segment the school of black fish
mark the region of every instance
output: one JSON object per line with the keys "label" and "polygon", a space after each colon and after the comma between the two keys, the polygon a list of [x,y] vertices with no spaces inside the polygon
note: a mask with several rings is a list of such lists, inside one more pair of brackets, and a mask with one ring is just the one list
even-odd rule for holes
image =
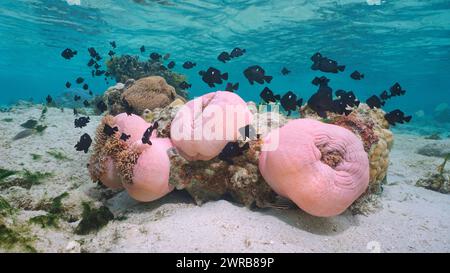
{"label": "school of black fish", "polygon": [[[306,100],[306,105],[323,118],[327,118],[327,113],[335,113],[348,116],[360,103],[353,91],[339,89],[334,92],[330,85],[330,79],[322,75],[314,78],[311,83],[319,89]],[[262,102],[267,104],[279,103],[288,116],[302,107],[303,101],[294,91],[288,91],[283,94],[276,94],[266,85],[259,94]],[[199,70],[198,74],[208,87],[213,88],[226,82],[225,91],[238,92],[240,82],[228,82],[229,74],[211,66],[204,70]],[[312,63],[310,70],[336,74],[345,72],[346,65],[340,64],[336,61],[317,52],[310,57]],[[381,108],[393,97],[405,95],[406,92],[399,83],[394,83],[389,89],[373,95],[366,99],[365,103],[371,108]],[[256,63],[245,68],[242,75],[248,80],[250,85],[258,84],[263,85],[272,83],[273,76],[267,74],[265,69]],[[113,79],[109,72],[102,69],[99,62],[103,59],[95,48],[91,47],[87,50],[90,58],[87,65],[91,71],[92,77],[104,76],[105,81],[109,84],[109,79]],[[248,148],[245,144],[241,148],[237,142],[230,142],[219,156],[219,158],[233,165],[231,158],[242,154]],[[218,61],[225,64],[247,53],[246,49],[236,47],[230,51],[222,51],[217,57]],[[149,60],[155,62],[161,62],[161,66],[165,69],[174,69],[176,65],[175,60],[169,60],[171,55],[167,53],[163,55],[153,52],[148,55]],[[397,109],[385,114],[385,119],[392,125],[411,121],[411,116],[406,116],[401,110]],[[75,147],[79,151],[87,151],[92,142],[89,135],[83,134]],[[143,133],[142,142],[151,145],[150,136],[159,124],[155,123]],[[64,59],[69,60],[77,56],[78,52],[67,47],[60,53]],[[79,85],[93,97],[93,93],[83,77],[75,78],[75,83]],[[76,118],[74,122],[76,128],[82,128],[89,123],[89,117]],[[356,81],[362,81],[366,75],[355,69],[350,75],[350,78]],[[188,60],[180,66],[184,69],[189,70],[196,67],[198,63]],[[99,113],[107,112],[108,106],[101,100],[95,106]],[[115,41],[109,42],[111,49],[108,53],[109,58],[114,58],[117,45]],[[293,72],[286,67],[282,67],[279,71],[283,77]],[[129,116],[133,111],[128,102],[124,100],[125,111]],[[117,128],[105,127],[105,134],[110,135],[115,134]],[[184,80],[178,87],[184,90],[193,86]],[[145,54],[146,48],[143,44],[139,49],[140,54]],[[51,104],[53,99],[49,94],[46,98],[47,104]],[[126,141],[130,136],[122,133],[120,139]],[[66,81],[65,88],[71,88],[72,82]],[[245,135],[251,134],[251,128],[245,128]],[[84,100],[83,105],[88,108],[91,102]],[[78,117],[78,110],[73,108],[74,115]],[[74,100],[79,101],[81,96],[75,95]],[[168,61],[167,66],[163,65],[163,61]]]}

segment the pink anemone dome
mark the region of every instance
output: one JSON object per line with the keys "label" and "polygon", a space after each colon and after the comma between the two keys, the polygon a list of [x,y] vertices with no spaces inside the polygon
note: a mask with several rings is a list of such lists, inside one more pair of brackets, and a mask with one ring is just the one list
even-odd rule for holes
{"label": "pink anemone dome", "polygon": [[218,91],[209,93],[188,102],[179,110],[171,124],[171,129],[170,133],[173,144],[179,151],[182,156],[189,160],[209,160],[217,156],[223,149],[228,142],[237,140],[239,135],[239,129],[251,123],[253,118],[245,101],[237,95],[231,92],[225,91]]}
{"label": "pink anemone dome", "polygon": [[265,139],[259,161],[259,167],[261,174],[274,191],[296,203],[301,209],[315,216],[328,217],[337,215],[345,211],[367,189],[369,181],[369,163],[368,156],[364,149],[362,141],[354,134],[345,128],[310,119],[297,119],[289,122],[284,126],[271,132]]}
{"label": "pink anemone dome", "polygon": [[171,192],[175,188],[169,184],[170,166],[170,161],[167,152],[167,150],[173,147],[169,138],[151,138],[152,145],[139,143],[141,151],[140,155],[133,169],[132,178],[132,183],[125,183],[123,184],[131,197],[139,201],[146,202],[152,201],[158,199]]}

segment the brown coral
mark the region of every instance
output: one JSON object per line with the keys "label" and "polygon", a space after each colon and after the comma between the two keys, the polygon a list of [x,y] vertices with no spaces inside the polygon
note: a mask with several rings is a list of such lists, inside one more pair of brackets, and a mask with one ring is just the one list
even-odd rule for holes
{"label": "brown coral", "polygon": [[174,87],[168,85],[164,78],[157,76],[152,76],[144,78],[138,80],[132,85],[123,92],[120,99],[125,99],[132,108],[135,114],[141,115],[145,109],[152,110],[159,107],[160,108],[164,107],[168,105],[176,99],[176,93]]}

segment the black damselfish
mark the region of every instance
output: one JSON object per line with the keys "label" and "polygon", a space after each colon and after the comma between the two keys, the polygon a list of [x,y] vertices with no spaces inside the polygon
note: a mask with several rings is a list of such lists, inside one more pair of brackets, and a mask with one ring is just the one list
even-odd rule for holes
{"label": "black damselfish", "polygon": [[402,89],[401,85],[398,82],[396,83],[391,87],[390,88],[390,93],[391,93],[390,95],[391,97],[396,96],[400,96],[405,94],[406,92],[406,91]]}
{"label": "black damselfish", "polygon": [[319,53],[315,53],[311,58],[312,62],[313,60],[313,64],[311,67],[312,70],[319,70],[323,72],[331,73],[335,73],[342,72],[345,70],[345,65],[340,65],[335,61],[326,57],[324,57]]}
{"label": "black damselfish", "polygon": [[225,52],[221,52],[217,58],[220,61],[224,63],[226,63],[226,62],[231,60],[231,57],[229,53],[224,51]]}
{"label": "black damselfish", "polygon": [[107,109],[107,105],[104,103],[106,102],[100,101],[96,104],[97,109],[101,112],[99,113],[101,113],[105,112]]}
{"label": "black damselfish", "polygon": [[203,70],[199,72],[199,75],[202,76],[202,80],[206,83],[207,83],[209,87],[215,87],[215,84],[222,84],[223,80],[227,80],[228,78],[228,73],[221,73],[221,71],[213,67],[209,67],[208,70],[204,71]]}
{"label": "black damselfish", "polygon": [[224,148],[218,156],[219,159],[226,162],[230,164],[234,164],[232,158],[243,155],[243,152],[248,149],[249,149],[249,142],[245,143],[242,147],[240,147],[238,142],[228,142]]}
{"label": "black damselfish", "polygon": [[75,51],[69,48],[66,48],[66,49],[62,51],[61,56],[66,59],[69,60],[74,57],[77,53],[77,51]]}
{"label": "black damselfish", "polygon": [[152,134],[154,130],[156,130],[159,126],[158,122],[156,122],[148,128],[146,130],[143,135],[142,139],[141,140],[143,144],[153,145],[150,139]]}
{"label": "black damselfish", "polygon": [[84,78],[80,77],[79,76],[76,80],[76,83],[79,84],[80,84],[84,82]]}
{"label": "black damselfish", "polygon": [[239,86],[239,82],[234,84],[230,82],[228,82],[226,86],[225,91],[233,92],[238,90]]}
{"label": "black damselfish", "polygon": [[262,98],[264,102],[267,103],[273,102],[274,103],[282,98],[281,97],[280,95],[274,95],[273,91],[267,87],[265,87],[260,94],[261,100]]}
{"label": "black damselfish", "polygon": [[385,105],[385,102],[381,100],[378,96],[374,95],[373,95],[367,99],[366,102],[366,103],[371,109],[376,108],[380,109],[381,107]]}
{"label": "black damselfish", "polygon": [[288,112],[287,116],[289,116],[291,115],[291,111],[294,111],[298,108],[296,107],[301,107],[303,100],[301,98],[297,100],[297,95],[292,92],[293,91],[289,91],[281,97],[280,102],[280,103],[284,110]]}
{"label": "black damselfish", "polygon": [[274,77],[265,75],[265,71],[261,66],[257,65],[253,65],[244,70],[244,75],[248,80],[251,85],[253,85],[255,81],[256,82],[260,84],[264,84],[264,82],[269,83],[270,83],[273,78]]}
{"label": "black damselfish", "polygon": [[350,76],[352,79],[356,80],[360,80],[364,78],[364,74],[362,74],[358,71],[354,71]]}
{"label": "black damselfish", "polygon": [[196,66],[196,63],[194,63],[190,61],[187,61],[181,66],[186,69],[190,69]]}
{"label": "black damselfish", "polygon": [[238,47],[237,47],[233,49],[230,54],[230,57],[234,58],[242,56],[246,51],[245,49],[242,49]]}
{"label": "black damselfish", "polygon": [[167,65],[167,66],[169,69],[173,69],[175,66],[175,62],[174,61],[170,61]]}
{"label": "black damselfish", "polygon": [[86,126],[90,121],[90,118],[88,117],[80,117],[74,120],[74,124],[75,128],[82,128]]}
{"label": "black damselfish", "polygon": [[396,123],[400,123],[402,124],[405,122],[410,122],[412,116],[405,116],[404,112],[398,109],[397,109],[388,113],[384,116],[390,125],[395,126]]}
{"label": "black damselfish", "polygon": [[115,132],[118,132],[118,128],[117,126],[113,127],[109,126],[111,125],[105,124],[104,126],[103,133],[108,136],[111,136],[115,134]]}
{"label": "black damselfish", "polygon": [[86,153],[87,153],[92,143],[92,140],[90,136],[86,133],[80,137],[80,139],[74,147],[75,147],[77,151],[83,151]]}
{"label": "black damselfish", "polygon": [[128,135],[124,133],[122,133],[120,137],[121,140],[126,141],[132,136],[130,135]]}
{"label": "black damselfish", "polygon": [[185,81],[184,81],[180,83],[179,86],[181,89],[188,89],[193,85],[191,84],[190,84]]}
{"label": "black damselfish", "polygon": [[292,71],[289,70],[285,67],[283,67],[281,71],[282,75],[287,75]]}

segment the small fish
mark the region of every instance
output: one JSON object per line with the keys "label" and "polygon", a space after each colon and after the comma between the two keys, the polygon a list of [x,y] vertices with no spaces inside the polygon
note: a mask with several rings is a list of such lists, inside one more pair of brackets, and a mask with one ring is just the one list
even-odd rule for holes
{"label": "small fish", "polygon": [[246,51],[247,50],[243,49],[237,47],[233,49],[230,54],[230,57],[234,58],[242,56]]}
{"label": "small fish", "polygon": [[65,88],[70,88],[71,86],[71,84],[68,80],[65,85],[67,87]]}
{"label": "small fish", "polygon": [[88,90],[89,88],[88,84],[85,83],[82,87],[84,90]]}
{"label": "small fish", "polygon": [[77,95],[74,95],[74,101],[77,101],[81,100],[81,96]]}
{"label": "small fish", "polygon": [[242,153],[249,148],[249,142],[245,143],[242,147],[240,147],[238,142],[228,142],[224,148],[218,156],[219,159],[226,162],[231,165],[235,164],[234,163],[232,159],[234,157],[240,156],[244,154]]}
{"label": "small fish", "polygon": [[282,98],[281,97],[280,95],[274,95],[273,91],[267,87],[265,87],[260,94],[260,97],[265,101],[263,102],[268,103],[272,102],[274,103]]}
{"label": "small fish", "polygon": [[244,139],[244,140],[249,139],[253,140],[257,138],[258,136],[256,132],[256,129],[251,125],[247,125],[239,129],[239,133],[241,134]]}
{"label": "small fish", "polygon": [[75,56],[76,54],[77,56],[77,51],[73,51],[72,49],[68,48],[66,48],[66,49],[62,51],[61,56],[66,59],[69,60]]}
{"label": "small fish", "polygon": [[103,133],[107,136],[109,137],[115,134],[115,132],[118,132],[118,128],[117,126],[113,127],[112,127],[107,124],[104,125]]}
{"label": "small fish", "polygon": [[150,138],[153,132],[153,130],[156,130],[159,126],[158,122],[156,122],[148,128],[146,130],[143,135],[142,139],[141,139],[143,144],[145,144],[152,145],[152,141],[151,143]]}
{"label": "small fish", "polygon": [[283,67],[281,71],[282,75],[287,75],[292,71],[289,70],[285,67]]}
{"label": "small fish", "polygon": [[76,108],[73,108],[73,114],[74,116],[78,116],[78,112]]}
{"label": "small fish", "polygon": [[323,76],[321,77],[315,77],[312,81],[311,83],[314,85],[319,86],[329,85],[328,84],[330,80],[327,77]]}
{"label": "small fish", "polygon": [[179,86],[181,89],[189,89],[192,85],[193,84],[189,84],[185,81],[184,81],[180,83]]}
{"label": "small fish", "polygon": [[92,90],[89,90],[88,94],[91,96],[93,96],[93,94]]}
{"label": "small fish", "polygon": [[75,128],[82,128],[86,126],[90,121],[90,118],[88,117],[80,117],[74,120],[74,124]]}
{"label": "small fish", "polygon": [[84,82],[84,78],[80,77],[79,76],[76,80],[76,83],[79,84],[80,84]]}
{"label": "small fish", "polygon": [[380,95],[380,98],[385,101],[391,98],[391,97],[385,89]]}
{"label": "small fish", "polygon": [[313,64],[311,67],[312,70],[319,70],[323,72],[335,73],[342,72],[345,70],[345,65],[340,65],[335,61],[331,59],[324,57],[319,53],[315,53],[311,58],[312,62],[313,60]]}
{"label": "small fish", "polygon": [[95,77],[95,71],[93,69],[91,72],[92,77]]}
{"label": "small fish", "polygon": [[222,84],[223,82],[223,80],[228,80],[228,73],[223,73],[222,75],[221,71],[213,67],[209,67],[207,71],[203,71],[203,70],[199,72],[199,75],[201,75],[204,82],[208,84],[209,87],[215,87],[215,84]]}
{"label": "small fish", "polygon": [[88,63],[87,66],[90,67],[91,67],[96,63],[94,59],[91,58]]}
{"label": "small fish", "polygon": [[116,48],[116,43],[117,42],[113,41],[111,42],[110,43],[110,44],[112,48]]}
{"label": "small fish", "polygon": [[46,100],[47,104],[51,104],[53,101],[53,99],[49,94],[46,98]]}
{"label": "small fish", "polygon": [[151,59],[155,61],[159,61],[162,57],[161,55],[155,52],[154,52],[150,54],[150,59]]}
{"label": "small fish", "polygon": [[95,49],[96,48],[91,47],[87,49],[89,50],[88,51],[92,59],[93,58],[97,60],[99,58],[101,58],[98,53]]}
{"label": "small fish", "polygon": [[166,53],[163,57],[163,60],[168,60],[170,57],[171,56],[170,53]]}
{"label": "small fish", "polygon": [[325,118],[327,118],[327,111],[333,111],[334,109],[333,104],[332,93],[332,89],[326,84],[320,86],[317,92],[313,94],[310,98],[307,103],[310,108],[317,113],[320,117]]}
{"label": "small fish", "polygon": [[160,65],[160,70],[164,70],[163,71],[167,70],[167,69],[164,65]]}
{"label": "small fish", "polygon": [[226,62],[231,60],[231,58],[230,54],[224,51],[225,52],[221,52],[217,58],[220,61],[224,63],[226,63]]}
{"label": "small fish", "polygon": [[361,72],[355,71],[349,76],[353,79],[356,80],[360,80],[364,78],[364,74],[359,73]]}
{"label": "small fish", "polygon": [[356,97],[353,92],[354,91],[347,91],[349,92],[342,90],[337,90],[335,93],[337,97],[341,100],[347,105],[351,107],[358,106],[359,106],[360,102]]}
{"label": "small fish", "polygon": [[97,70],[101,67],[100,64],[96,63],[95,62],[94,68]]}
{"label": "small fish", "polygon": [[244,75],[248,80],[251,85],[253,85],[255,81],[256,82],[260,84],[264,84],[264,82],[269,83],[270,83],[273,78],[272,76],[266,76],[264,70],[261,66],[257,65],[253,65],[244,70]]}
{"label": "small fish", "polygon": [[381,100],[378,96],[374,95],[370,97],[366,100],[366,103],[371,109],[376,108],[380,109],[381,107],[385,105],[385,102]]}
{"label": "small fish", "polygon": [[228,82],[226,86],[225,91],[233,92],[238,90],[239,86],[239,83],[236,83],[234,84],[230,82]]}
{"label": "small fish", "polygon": [[115,52],[111,50],[108,52],[108,54],[111,58],[112,57],[115,55]]}
{"label": "small fish", "polygon": [[344,100],[340,99],[335,99],[337,100],[333,100],[333,112],[341,115],[343,114],[347,116],[348,115],[353,111],[349,109],[348,108],[348,107]]}
{"label": "small fish", "polygon": [[107,105],[104,103],[106,102],[100,101],[96,104],[97,109],[101,112],[99,113],[101,113],[105,112],[107,109]]}
{"label": "small fish", "polygon": [[175,67],[175,63],[176,62],[173,61],[169,62],[167,66],[169,69],[173,69]]}
{"label": "small fish", "polygon": [[390,88],[390,95],[391,97],[396,96],[400,96],[405,94],[406,93],[405,89],[404,91],[398,82],[396,83],[391,87]]}
{"label": "small fish", "polygon": [[390,125],[395,126],[396,123],[400,123],[402,124],[405,122],[410,122],[412,116],[405,116],[405,115],[401,110],[397,109],[388,113],[384,116]]}
{"label": "small fish", "polygon": [[86,153],[88,152],[90,145],[91,147],[92,141],[92,140],[90,136],[86,133],[81,136],[79,141],[78,142],[74,147],[75,147],[77,151],[83,151]]}
{"label": "small fish", "polygon": [[106,71],[104,70],[96,70],[95,74],[96,76],[100,76],[104,74],[105,74]]}
{"label": "small fish", "polygon": [[287,116],[290,116],[291,112],[291,111],[295,111],[298,108],[296,107],[301,107],[303,100],[301,98],[297,100],[297,96],[292,91],[288,91],[286,94],[281,97],[280,103],[284,110],[288,112]]}
{"label": "small fish", "polygon": [[190,69],[196,66],[196,63],[194,63],[190,61],[187,61],[181,66],[186,69]]}
{"label": "small fish", "polygon": [[122,101],[122,105],[123,105],[128,116],[131,116],[134,110],[132,106],[128,103],[128,101],[124,98]]}
{"label": "small fish", "polygon": [[90,104],[86,99],[85,101],[84,99],[83,104],[85,107],[89,107],[90,105]]}
{"label": "small fish", "polygon": [[128,135],[124,133],[122,133],[120,137],[121,140],[126,141],[132,136],[130,135]]}
{"label": "small fish", "polygon": [[140,52],[143,53],[145,52],[145,47],[143,44],[140,48]]}

